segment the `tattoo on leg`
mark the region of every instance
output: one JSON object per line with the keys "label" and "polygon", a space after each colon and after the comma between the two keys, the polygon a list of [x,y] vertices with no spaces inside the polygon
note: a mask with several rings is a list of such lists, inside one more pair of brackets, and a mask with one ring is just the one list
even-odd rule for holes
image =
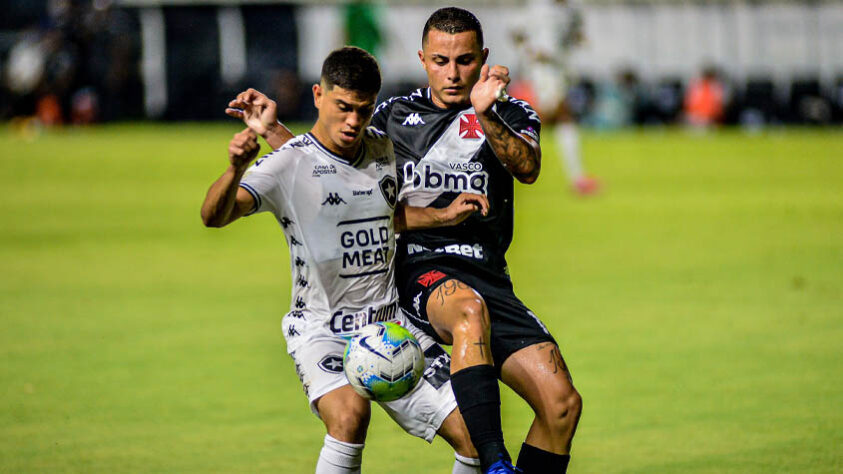
{"label": "tattoo on leg", "polygon": [[566,373],[568,372],[565,362],[557,348],[555,346],[551,346],[550,353],[550,358],[548,362],[554,366],[554,374],[558,373],[559,369]]}
{"label": "tattoo on leg", "polygon": [[464,290],[471,289],[468,285],[458,280],[448,280],[440,285],[435,291],[435,294],[439,302],[440,306],[444,306],[445,302],[445,297],[455,294],[457,290]]}
{"label": "tattoo on leg", "polygon": [[485,344],[486,344],[483,338],[481,338],[476,342],[472,344],[476,346],[477,346],[480,352],[481,357],[485,357]]}

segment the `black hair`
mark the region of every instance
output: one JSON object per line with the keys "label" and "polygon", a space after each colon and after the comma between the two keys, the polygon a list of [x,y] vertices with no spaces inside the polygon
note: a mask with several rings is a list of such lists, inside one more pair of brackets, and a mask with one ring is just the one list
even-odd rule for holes
{"label": "black hair", "polygon": [[450,34],[455,34],[470,31],[474,31],[479,45],[482,49],[484,41],[482,27],[478,19],[470,11],[456,7],[446,7],[435,11],[429,18],[424,26],[422,38],[422,45],[427,39],[428,33],[432,28]]}
{"label": "black hair", "polygon": [[328,88],[338,86],[351,91],[376,94],[381,90],[381,76],[379,67],[376,59],[366,51],[358,47],[346,46],[330,53],[323,63],[321,73],[321,79]]}

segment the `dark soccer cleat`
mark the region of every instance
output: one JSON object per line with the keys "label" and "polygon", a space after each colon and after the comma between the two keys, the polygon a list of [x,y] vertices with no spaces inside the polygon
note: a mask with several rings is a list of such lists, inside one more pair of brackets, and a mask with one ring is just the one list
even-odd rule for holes
{"label": "dark soccer cleat", "polygon": [[507,460],[501,459],[500,460],[491,465],[485,472],[484,474],[523,474],[523,470],[513,466],[511,462]]}

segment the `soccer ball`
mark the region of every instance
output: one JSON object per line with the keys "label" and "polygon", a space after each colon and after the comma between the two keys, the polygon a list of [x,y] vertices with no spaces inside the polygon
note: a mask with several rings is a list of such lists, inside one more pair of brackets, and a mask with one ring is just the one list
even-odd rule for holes
{"label": "soccer ball", "polygon": [[424,370],[424,357],[419,343],[407,329],[397,324],[388,322],[378,322],[365,326],[348,342],[344,354],[343,363],[345,375],[356,392],[366,398],[383,402],[396,400],[411,391],[419,381]]}

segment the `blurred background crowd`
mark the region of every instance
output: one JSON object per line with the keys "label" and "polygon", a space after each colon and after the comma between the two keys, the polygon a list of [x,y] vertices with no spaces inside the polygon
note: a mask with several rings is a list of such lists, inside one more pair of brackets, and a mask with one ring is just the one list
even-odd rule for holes
{"label": "blurred background crowd", "polygon": [[[419,2],[285,2],[218,0],[6,0],[0,26],[0,120],[33,118],[43,125],[74,124],[142,119],[183,120],[221,120],[225,102],[245,87],[261,88],[278,101],[282,120],[311,119],[310,85],[326,52],[345,43],[362,46],[379,56],[385,76],[384,97],[424,85],[424,76],[415,56],[424,20],[434,6]],[[770,124],[830,124],[843,122],[843,6],[839,2],[751,1],[704,2],[655,0],[635,2],[588,0],[577,3],[583,17],[583,40],[570,59],[573,80],[568,93],[569,107],[581,123],[604,129],[643,124],[737,124],[755,129]],[[487,31],[487,44],[492,50],[491,61],[511,66],[516,85],[521,71],[511,34],[515,23],[530,25],[523,1],[479,1],[459,3],[477,13]]]}

